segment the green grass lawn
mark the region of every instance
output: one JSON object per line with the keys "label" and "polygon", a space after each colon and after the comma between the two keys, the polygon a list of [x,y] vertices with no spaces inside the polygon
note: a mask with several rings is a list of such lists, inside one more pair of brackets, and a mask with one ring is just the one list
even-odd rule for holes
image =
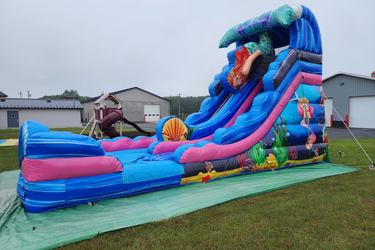
{"label": "green grass lawn", "polygon": [[[166,220],[114,231],[102,234],[92,239],[79,242],[65,246],[66,249],[193,249],[366,249],[374,249],[375,243],[375,172],[368,169],[369,161],[354,140],[350,139],[329,140],[332,163],[356,167],[361,166],[361,170],[341,175],[320,179],[259,195],[232,201]],[[0,172],[18,169],[17,156],[17,147],[12,146],[0,147]],[[371,158],[375,161],[375,139],[359,139],[360,142]],[[344,158],[335,155],[339,151],[346,153]],[[210,197],[210,193],[198,194]]]}

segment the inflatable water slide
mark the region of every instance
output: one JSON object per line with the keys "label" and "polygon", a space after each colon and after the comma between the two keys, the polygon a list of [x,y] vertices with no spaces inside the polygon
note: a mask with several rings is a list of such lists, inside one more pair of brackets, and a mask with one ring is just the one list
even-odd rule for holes
{"label": "inflatable water slide", "polygon": [[209,86],[210,97],[203,102],[199,112],[191,115],[185,121],[173,116],[161,118],[156,127],[156,136],[152,137],[141,136],[134,139],[122,137],[97,141],[89,137],[65,132],[52,132],[46,125],[33,121],[26,121],[21,127],[19,139],[19,164],[21,169],[17,189],[23,205],[28,212],[36,213],[108,199],[168,188],[197,183],[203,183],[216,179],[324,161],[330,161],[326,133],[323,95],[322,90],[322,47],[319,26],[312,12],[304,6],[291,7],[284,5],[274,11],[270,11],[233,27],[221,39],[219,47],[225,48],[234,43],[236,48],[228,53],[228,62]]}

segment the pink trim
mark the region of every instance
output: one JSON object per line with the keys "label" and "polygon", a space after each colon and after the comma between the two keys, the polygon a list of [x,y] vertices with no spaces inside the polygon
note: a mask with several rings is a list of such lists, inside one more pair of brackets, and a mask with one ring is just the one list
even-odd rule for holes
{"label": "pink trim", "polygon": [[[302,71],[303,79],[303,83],[305,84],[312,85],[316,85],[321,86],[322,84],[322,75],[313,74],[309,73],[303,73]],[[300,76],[299,73],[296,77]]]}
{"label": "pink trim", "polygon": [[[155,146],[155,147],[152,154],[160,154],[168,152],[172,152],[176,150],[179,146],[187,144],[194,144],[200,141],[207,140],[211,141],[213,136],[213,134],[209,135],[209,136],[199,139],[187,141],[169,142],[162,142]],[[263,88],[263,84],[262,79],[250,94],[248,97],[232,118],[224,127],[228,127],[232,126],[239,115],[245,113],[250,107],[252,103],[255,96],[259,94]]]}
{"label": "pink trim", "polygon": [[103,148],[105,152],[110,152],[123,150],[147,148],[152,142],[157,141],[157,138],[151,139],[147,137],[143,137],[134,142],[132,139],[126,138],[122,138],[115,141],[103,141],[100,143]]}
{"label": "pink trim", "polygon": [[[207,144],[202,147],[192,147],[187,149],[182,155],[180,159],[180,163],[187,163],[200,162],[208,160],[226,158],[243,152],[250,148],[262,139],[272,127],[281,113],[300,84],[301,81],[299,73],[294,79],[275,108],[270,115],[262,125],[253,133],[246,138],[238,142],[226,145],[219,145],[212,143]],[[307,73],[301,73],[304,77],[303,81],[305,84],[320,85],[321,83],[321,76]]]}
{"label": "pink trim", "polygon": [[194,144],[200,141],[206,140],[211,141],[212,139],[213,134],[203,138],[194,140],[178,141],[173,142],[171,141],[165,141],[160,143],[155,146],[152,154],[160,154],[169,152],[173,152],[179,147],[182,145],[189,144]]}
{"label": "pink trim", "polygon": [[122,165],[116,158],[107,156],[101,156],[97,157],[64,158],[52,159],[32,159],[24,158],[21,165],[22,174],[26,180],[31,182],[64,179],[83,177],[114,173],[123,171]]}

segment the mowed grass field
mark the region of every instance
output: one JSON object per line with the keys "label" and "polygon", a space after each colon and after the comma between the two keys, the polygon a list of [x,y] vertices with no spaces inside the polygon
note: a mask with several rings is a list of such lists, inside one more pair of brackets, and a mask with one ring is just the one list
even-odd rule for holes
{"label": "mowed grass field", "polygon": [[[350,173],[326,178],[292,186],[260,195],[239,199],[166,220],[114,231],[102,234],[91,239],[64,246],[65,249],[375,249],[375,171],[368,170],[369,161],[357,144],[353,139],[329,140],[329,146],[332,162],[348,166],[357,167],[361,170]],[[17,156],[17,147],[13,146],[0,147],[0,172],[18,169]],[[375,139],[359,139],[360,142],[371,158],[375,161]],[[18,138],[18,130],[0,130],[0,138]],[[345,152],[345,157],[336,156],[338,151]],[[209,192],[196,195],[210,196]],[[68,129],[76,133],[77,129]]]}

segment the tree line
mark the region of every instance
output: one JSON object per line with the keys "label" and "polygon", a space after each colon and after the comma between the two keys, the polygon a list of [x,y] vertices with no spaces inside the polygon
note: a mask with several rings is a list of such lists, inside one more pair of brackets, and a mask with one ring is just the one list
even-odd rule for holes
{"label": "tree line", "polygon": [[44,96],[37,99],[44,99],[59,100],[64,99],[65,96],[69,94],[72,94],[76,96],[79,101],[83,101],[92,97],[84,96],[80,96],[77,90],[70,89],[72,90],[65,90],[62,94],[54,95],[44,95]]}
{"label": "tree line", "polygon": [[179,111],[180,109],[181,118],[184,119],[189,115],[191,114],[199,111],[202,101],[209,97],[210,96],[199,96],[195,97],[191,96],[186,97],[174,96],[170,96],[166,97],[163,97],[166,99],[170,101],[171,101],[170,106],[170,114],[174,116],[179,116]]}

